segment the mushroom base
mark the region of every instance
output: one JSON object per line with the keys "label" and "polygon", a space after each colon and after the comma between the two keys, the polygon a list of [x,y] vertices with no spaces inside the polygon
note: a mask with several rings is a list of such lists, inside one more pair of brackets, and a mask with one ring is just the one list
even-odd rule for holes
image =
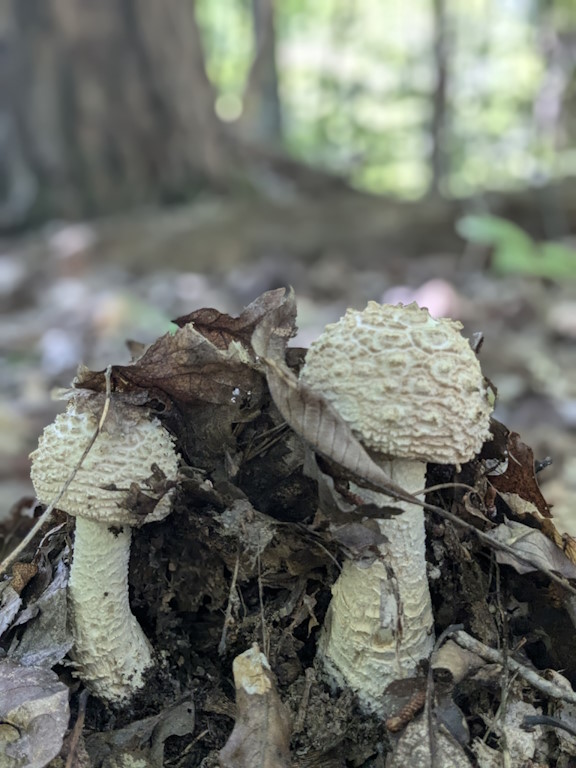
{"label": "mushroom base", "polygon": [[[351,560],[344,563],[342,572],[334,586],[326,623],[319,642],[318,657],[328,679],[339,687],[349,687],[356,692],[366,710],[386,714],[381,694],[392,681],[415,676],[419,661],[430,657],[434,644],[433,617],[426,570],[424,512],[419,506],[394,501],[389,497],[360,488],[353,488],[366,502],[403,508],[403,513],[394,518],[379,521],[381,532],[388,539],[380,548],[380,558],[368,567]],[[395,460],[382,464],[392,481],[409,492],[420,490],[425,486],[425,464],[413,461]]]}
{"label": "mushroom base", "polygon": [[77,518],[73,561],[69,582],[69,599],[75,644],[71,655],[75,664],[76,674],[96,696],[111,703],[121,703],[128,700],[144,683],[144,673],[153,663],[151,646],[131,611],[128,596],[128,571],[131,535],[130,527],[110,528],[106,524]]}

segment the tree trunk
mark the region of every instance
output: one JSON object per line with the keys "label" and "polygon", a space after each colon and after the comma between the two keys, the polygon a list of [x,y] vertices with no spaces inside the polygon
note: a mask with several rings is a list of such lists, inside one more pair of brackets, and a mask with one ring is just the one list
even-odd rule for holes
{"label": "tree trunk", "polygon": [[449,67],[450,57],[448,47],[448,26],[446,0],[433,0],[434,36],[432,56],[435,70],[435,82],[431,101],[432,113],[429,131],[432,143],[431,162],[431,179],[428,191],[433,194],[442,194],[441,186],[444,179],[448,176],[449,166],[447,151],[448,111],[448,95]]}
{"label": "tree trunk", "polygon": [[243,98],[243,112],[239,122],[239,128],[243,137],[250,143],[261,143],[270,147],[280,147],[283,139],[282,112],[278,84],[278,74],[276,60],[275,0],[252,0],[252,17],[255,45],[255,55],[248,78]]}
{"label": "tree trunk", "polygon": [[205,71],[193,0],[97,0],[0,0],[0,226],[15,225],[49,217],[74,217],[94,215],[154,201],[182,199],[206,183],[221,180],[229,163],[229,145],[213,110],[213,93]]}

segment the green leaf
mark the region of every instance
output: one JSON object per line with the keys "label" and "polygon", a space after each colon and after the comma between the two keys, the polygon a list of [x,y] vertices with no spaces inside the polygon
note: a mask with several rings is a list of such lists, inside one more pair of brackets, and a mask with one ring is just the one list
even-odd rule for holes
{"label": "green leaf", "polygon": [[522,229],[508,220],[492,215],[472,215],[464,217],[457,222],[456,227],[459,234],[470,242],[493,247],[491,269],[500,274],[522,274],[553,279],[576,278],[576,251],[561,244],[550,242],[538,244]]}

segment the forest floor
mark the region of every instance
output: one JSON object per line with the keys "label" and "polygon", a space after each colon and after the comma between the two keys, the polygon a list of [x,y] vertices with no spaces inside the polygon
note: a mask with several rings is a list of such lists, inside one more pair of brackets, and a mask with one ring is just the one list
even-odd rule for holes
{"label": "forest floor", "polygon": [[[307,249],[302,246],[302,233],[294,232],[299,248],[235,247],[234,231],[209,247],[191,237],[175,251],[171,238],[148,238],[146,258],[121,258],[131,239],[129,221],[114,248],[106,225],[54,225],[39,233],[0,243],[0,335],[3,349],[0,361],[0,519],[6,519],[15,505],[24,517],[33,511],[28,455],[36,446],[40,432],[65,405],[50,396],[55,387],[68,387],[80,361],[95,371],[131,361],[125,340],[151,343],[170,329],[170,320],[209,306],[234,317],[265,291],[291,285],[296,295],[298,333],[289,345],[304,348],[348,307],[363,308],[368,300],[391,303],[416,301],[435,315],[461,320],[466,336],[483,333],[480,361],[484,372],[498,392],[495,417],[532,447],[536,460],[553,459],[538,476],[544,498],[552,506],[558,529],[576,533],[576,282],[559,282],[531,277],[494,275],[486,253],[464,248],[447,251],[432,238],[417,257],[374,237],[358,258],[350,246],[316,241]],[[167,596],[155,579],[146,533],[137,539],[134,558],[143,572],[134,578],[135,605],[148,601],[148,623],[156,621],[157,642],[171,663],[171,685],[160,686],[154,705],[170,707],[193,681],[196,692],[196,727],[167,741],[166,764],[177,766],[213,766],[235,720],[230,668],[232,656],[261,638],[256,573],[243,563],[245,613],[220,661],[214,651],[215,638],[220,638],[235,563],[207,510],[219,500],[202,499],[202,531],[188,531],[182,539],[195,542],[196,564],[180,551],[182,574],[188,572],[193,583],[207,581],[196,597]],[[296,602],[302,611],[301,596],[292,584],[284,588],[277,572],[287,555],[272,545],[265,564],[273,575],[267,583],[268,649],[281,692],[302,732],[292,735],[295,766],[384,766],[385,740],[377,718],[359,718],[353,699],[345,693],[330,699],[324,688],[305,674],[314,657],[314,627],[325,610],[333,571],[328,561],[315,561],[315,607],[295,622]],[[542,616],[524,632],[548,646],[544,665],[562,669],[573,683],[576,679],[576,667],[570,649],[550,650],[550,627]],[[126,718],[115,721],[91,699],[85,720],[93,731],[127,725]],[[168,563],[176,554],[165,541],[171,526],[161,523],[152,541],[159,562]],[[182,647],[182,626],[194,633],[195,650]],[[278,619],[281,602],[294,599],[293,613]],[[310,594],[310,572],[302,573],[299,587]],[[7,534],[3,542],[5,555],[18,536]],[[510,592],[519,595],[521,578],[514,575]],[[299,510],[297,525],[315,516],[312,508],[308,517]],[[302,546],[296,527],[291,545]],[[152,714],[143,705],[137,716]],[[175,613],[166,615],[167,598]],[[250,502],[258,509],[256,490]],[[307,713],[301,701],[309,695]],[[203,564],[212,574],[198,573]],[[140,238],[135,221],[133,239]]]}

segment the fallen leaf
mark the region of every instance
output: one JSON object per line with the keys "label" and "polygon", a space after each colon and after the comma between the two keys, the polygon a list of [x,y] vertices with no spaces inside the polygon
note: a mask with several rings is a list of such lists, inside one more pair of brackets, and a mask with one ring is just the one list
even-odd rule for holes
{"label": "fallen leaf", "polygon": [[512,548],[521,559],[517,559],[507,552],[495,549],[495,555],[498,562],[510,565],[519,573],[524,574],[537,570],[552,571],[567,578],[576,579],[576,567],[556,544],[543,533],[538,530],[512,520],[508,520],[490,531],[485,532],[484,536]]}
{"label": "fallen leaf", "polygon": [[172,736],[183,736],[193,733],[195,726],[195,708],[192,700],[186,699],[184,701],[166,708],[157,714],[134,722],[121,729],[90,734],[86,739],[86,746],[93,768],[111,765],[112,758],[140,759],[151,768],[162,768],[164,761],[164,751],[165,741]]}
{"label": "fallen leaf", "polygon": [[72,647],[73,637],[67,625],[67,595],[68,569],[64,564],[63,559],[67,553],[66,549],[56,566],[53,579],[39,597],[31,602],[18,618],[14,625],[28,623],[20,641],[11,653],[11,657],[26,666],[38,666],[49,667],[60,662]]}
{"label": "fallen leaf", "polygon": [[[141,355],[127,366],[116,365],[111,367],[111,382],[114,392],[148,391],[150,398],[166,396],[180,404],[206,404],[235,406],[238,411],[246,401],[257,398],[261,390],[261,375],[254,369],[250,339],[255,326],[269,316],[273,325],[283,328],[287,338],[294,334],[295,300],[292,290],[279,289],[262,295],[236,319],[212,309],[202,309],[174,321],[180,326],[174,333],[167,333],[142,351]],[[104,392],[106,387],[105,372],[93,372],[81,367],[74,382],[75,387]]]}
{"label": "fallen leaf", "polygon": [[0,660],[0,729],[0,752],[2,768],[43,768],[60,752],[70,716],[68,700],[68,688],[58,680],[56,674],[46,668],[23,666],[10,659]]}
{"label": "fallen leaf", "polygon": [[9,581],[0,583],[0,637],[10,628],[22,604],[22,600],[17,592],[14,590]]}
{"label": "fallen leaf", "polygon": [[432,740],[428,725],[428,718],[422,715],[408,725],[399,740],[393,754],[386,764],[390,768],[404,768],[408,766],[417,766],[421,768],[432,768],[436,765],[446,768],[464,768],[471,765],[463,748],[452,738],[448,737],[440,727],[436,720],[433,720],[433,726],[436,730],[433,737],[434,750],[432,754]]}
{"label": "fallen leaf", "polygon": [[540,521],[543,518],[548,518],[552,516],[549,507],[542,494],[536,478],[533,450],[522,442],[518,433],[510,432],[507,439],[507,453],[508,459],[505,471],[487,475],[490,482],[499,493],[515,515],[521,519],[526,517]]}
{"label": "fallen leaf", "polygon": [[198,310],[175,320],[174,323],[180,327],[190,324],[218,349],[224,350],[228,348],[233,341],[241,342],[246,348],[250,348],[251,338],[256,327],[267,317],[273,317],[272,323],[278,334],[278,329],[283,329],[285,342],[295,334],[296,303],[294,293],[292,289],[281,288],[264,293],[253,302],[237,317],[232,317],[215,309],[207,308]]}

